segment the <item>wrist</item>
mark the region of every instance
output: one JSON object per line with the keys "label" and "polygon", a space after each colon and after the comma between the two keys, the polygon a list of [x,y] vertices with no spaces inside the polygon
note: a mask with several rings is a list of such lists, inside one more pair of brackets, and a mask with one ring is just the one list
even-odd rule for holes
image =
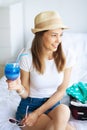
{"label": "wrist", "polygon": [[19,89],[18,88],[17,93],[20,95],[24,94],[25,90],[25,89],[21,84],[21,89]]}
{"label": "wrist", "polygon": [[40,116],[42,113],[40,109],[39,108],[34,111],[34,112],[38,114],[36,115]]}

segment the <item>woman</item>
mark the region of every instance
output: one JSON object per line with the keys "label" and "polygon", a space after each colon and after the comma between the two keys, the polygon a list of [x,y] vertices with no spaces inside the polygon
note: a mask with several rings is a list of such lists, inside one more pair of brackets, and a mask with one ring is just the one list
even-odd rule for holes
{"label": "woman", "polygon": [[[64,52],[62,48],[62,40],[63,30],[67,28],[62,22],[61,18],[60,18],[59,14],[53,11],[44,11],[46,12],[42,12],[35,17],[35,26],[33,30],[32,28],[32,31],[35,35],[31,48],[28,52],[28,56],[23,56],[20,61],[20,65],[21,71],[20,78],[14,81],[8,81],[8,86],[10,90],[16,90],[21,97],[21,101],[18,107],[16,114],[16,118],[17,120],[21,120],[21,123],[26,126],[21,129],[26,130],[37,130],[75,130],[75,128],[68,124],[68,123],[70,116],[70,112],[69,107],[65,105],[60,103],[60,101],[65,93],[67,87],[69,83],[73,62],[69,52]],[[26,116],[26,109],[27,108],[28,113]]]}

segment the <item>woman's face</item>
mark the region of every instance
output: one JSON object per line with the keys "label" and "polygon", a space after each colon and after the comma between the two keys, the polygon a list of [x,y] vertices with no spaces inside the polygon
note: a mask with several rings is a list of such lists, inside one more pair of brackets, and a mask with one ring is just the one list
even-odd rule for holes
{"label": "woman's face", "polygon": [[53,52],[57,50],[59,44],[61,43],[62,39],[63,30],[61,29],[54,29],[56,30],[52,30],[46,31],[43,35],[43,45],[46,51],[50,51]]}

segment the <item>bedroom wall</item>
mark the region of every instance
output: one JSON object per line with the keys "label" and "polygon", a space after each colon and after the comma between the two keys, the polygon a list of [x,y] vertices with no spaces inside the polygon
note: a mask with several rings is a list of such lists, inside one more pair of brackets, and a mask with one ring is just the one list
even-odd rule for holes
{"label": "bedroom wall", "polygon": [[[7,47],[9,47],[10,39],[10,33],[9,29],[10,31],[9,27],[10,29],[9,20],[9,8],[7,7],[0,7],[0,78],[3,74],[4,64],[2,61],[2,59],[5,59],[5,53],[8,58],[9,52],[9,48]],[[6,46],[6,42],[7,44],[8,46]]]}
{"label": "bedroom wall", "polygon": [[0,10],[0,63],[2,63],[2,64],[6,62],[6,59],[9,59],[10,57],[14,57],[18,51],[19,50],[23,48],[23,26],[22,11],[22,5],[20,4],[15,4],[9,7],[1,7]]}

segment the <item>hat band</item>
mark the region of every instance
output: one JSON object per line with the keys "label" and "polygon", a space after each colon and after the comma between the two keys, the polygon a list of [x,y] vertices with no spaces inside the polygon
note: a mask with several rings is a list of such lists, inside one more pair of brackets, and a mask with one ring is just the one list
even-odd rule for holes
{"label": "hat band", "polygon": [[48,26],[50,26],[54,24],[62,25],[62,21],[61,21],[59,17],[59,19],[57,18],[58,19],[54,19],[48,20],[46,21],[35,25],[35,28],[42,28]]}

